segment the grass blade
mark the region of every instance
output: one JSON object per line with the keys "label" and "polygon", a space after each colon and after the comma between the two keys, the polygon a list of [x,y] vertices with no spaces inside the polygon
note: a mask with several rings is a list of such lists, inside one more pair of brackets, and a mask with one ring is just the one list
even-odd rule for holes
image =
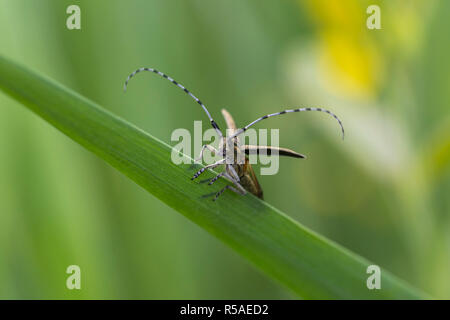
{"label": "grass blade", "polygon": [[[189,180],[193,173],[189,165],[174,165],[170,159],[171,147],[103,109],[93,102],[41,75],[35,73],[0,56],[0,89],[19,101],[68,136],[106,161],[164,202],[224,242],[269,275],[281,282],[303,298],[358,299],[420,299],[428,297],[382,269],[382,290],[368,290],[366,286],[368,261],[300,225],[283,213],[253,196],[240,196],[227,192],[216,202],[201,197],[213,191],[210,186]],[[225,181],[218,181],[215,190],[224,185]]]}

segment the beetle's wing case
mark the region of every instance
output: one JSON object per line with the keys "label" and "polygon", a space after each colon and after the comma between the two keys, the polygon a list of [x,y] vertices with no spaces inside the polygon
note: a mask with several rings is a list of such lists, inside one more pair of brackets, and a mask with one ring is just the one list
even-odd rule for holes
{"label": "beetle's wing case", "polygon": [[261,186],[260,186],[255,173],[250,163],[249,162],[248,158],[246,158],[244,166],[244,175],[241,179],[241,183],[245,189],[261,199],[263,199],[263,192]]}
{"label": "beetle's wing case", "polygon": [[244,145],[242,148],[247,155],[254,154],[259,154],[261,153],[267,155],[271,155],[273,151],[277,151],[279,156],[285,156],[297,158],[306,158],[306,156],[302,154],[300,154],[292,150],[285,148],[276,147],[272,146],[260,146],[248,145]]}
{"label": "beetle's wing case", "polygon": [[228,128],[231,129],[236,130],[237,128],[234,120],[231,115],[226,109],[222,109],[221,111],[224,118],[226,122]]}
{"label": "beetle's wing case", "polygon": [[[227,125],[227,128],[230,129],[230,136],[234,134],[237,130],[238,129],[233,118],[229,112],[225,109],[222,109],[221,111]],[[237,137],[236,137],[238,142],[240,142],[239,138]]]}
{"label": "beetle's wing case", "polygon": [[[249,192],[262,199],[263,199],[263,192],[261,187],[258,181],[255,173],[251,165],[247,156],[245,156],[245,161],[243,165],[239,165],[235,164],[233,166],[238,174],[240,179],[240,184]],[[231,130],[230,135],[234,134],[237,130],[237,127],[233,118],[229,112],[225,109],[222,109],[221,111],[227,125],[227,128]],[[236,154],[242,152],[243,149],[239,147],[239,137],[233,138],[236,139],[234,143],[235,152]]]}

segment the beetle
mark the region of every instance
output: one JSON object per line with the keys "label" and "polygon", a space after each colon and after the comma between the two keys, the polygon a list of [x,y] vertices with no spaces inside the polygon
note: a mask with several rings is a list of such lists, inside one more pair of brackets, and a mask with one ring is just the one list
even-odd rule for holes
{"label": "beetle", "polygon": [[344,138],[345,131],[341,120],[333,113],[326,109],[318,107],[308,107],[284,110],[280,112],[269,114],[261,117],[241,128],[237,127],[233,118],[227,110],[223,109],[221,110],[230,133],[228,137],[224,136],[219,127],[210,114],[207,108],[201,101],[182,85],[167,75],[153,68],[148,68],[144,67],[136,70],[129,75],[124,84],[124,91],[126,91],[130,79],[140,72],[146,71],[154,73],[168,80],[181,89],[195,100],[203,109],[207,115],[212,126],[217,133],[221,141],[219,148],[217,149],[210,145],[203,145],[199,157],[194,160],[199,163],[203,158],[203,153],[207,149],[214,154],[222,155],[221,159],[211,164],[206,165],[196,172],[191,179],[192,180],[197,178],[208,169],[213,169],[221,165],[225,165],[225,170],[221,172],[209,181],[210,186],[222,176],[232,182],[233,186],[227,185],[216,193],[213,199],[215,201],[222,193],[228,189],[244,196],[248,191],[263,200],[263,192],[248,158],[249,154],[265,154],[269,155],[274,154],[297,158],[306,158],[305,156],[289,149],[269,146],[240,145],[239,135],[245,132],[248,128],[265,119],[272,117],[289,113],[312,111],[324,112],[332,116],[339,123],[342,133],[342,138]]}
{"label": "beetle", "polygon": [[[227,186],[221,190],[216,194],[215,199],[228,188],[238,193],[243,194],[247,191],[262,199],[263,199],[263,191],[257,179],[248,157],[251,154],[261,154],[270,155],[277,152],[280,155],[298,158],[305,158],[307,157],[289,149],[270,146],[240,145],[239,136],[235,136],[227,146],[227,138],[223,136],[222,146],[225,146],[222,155],[226,157],[227,147],[233,150],[232,159],[230,162],[231,165],[227,165],[224,172],[220,173],[209,182],[209,185],[213,184],[216,180],[222,176],[226,176],[231,181],[230,177],[239,177],[238,184],[235,183],[238,189]],[[222,109],[221,111],[231,135],[234,135],[238,129],[232,116],[226,109]],[[221,152],[214,149],[209,145],[205,145],[202,149],[203,152],[207,147],[212,153]],[[203,153],[194,161],[198,162],[202,159]],[[239,185],[243,187],[244,191],[239,186]]]}

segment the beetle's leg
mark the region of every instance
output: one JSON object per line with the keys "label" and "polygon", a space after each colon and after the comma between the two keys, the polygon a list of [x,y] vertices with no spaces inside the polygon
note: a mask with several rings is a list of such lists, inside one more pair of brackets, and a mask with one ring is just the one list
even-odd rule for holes
{"label": "beetle's leg", "polygon": [[233,187],[229,185],[226,185],[225,187],[218,192],[216,194],[214,198],[213,197],[213,201],[216,201],[219,196],[227,189],[229,189],[238,194],[244,195],[244,194],[240,192],[240,191]]}
{"label": "beetle's leg", "polygon": [[222,159],[212,164],[206,166],[202,168],[197,172],[194,175],[191,179],[192,180],[196,179],[199,176],[205,171],[208,169],[212,169],[224,163],[225,161],[225,159]]}
{"label": "beetle's leg", "polygon": [[[224,176],[228,179],[232,181],[234,183],[240,183],[236,179],[231,177],[225,170],[214,177],[213,179],[209,180],[209,181],[208,185],[212,185],[215,182],[221,177]],[[240,187],[240,184],[239,185]]]}
{"label": "beetle's leg", "polygon": [[216,194],[214,198],[213,197],[213,201],[217,200],[217,199],[225,190],[229,189],[236,193],[241,195],[245,195],[247,192],[242,186],[239,182],[232,177],[226,172],[224,172],[224,176],[232,182],[236,187],[236,188],[229,185],[226,186],[218,192]]}
{"label": "beetle's leg", "polygon": [[209,181],[208,185],[211,185],[218,180],[218,179],[226,174],[226,172],[221,172],[212,179]]}
{"label": "beetle's leg", "polygon": [[232,165],[229,165],[228,167],[230,170],[231,171],[231,175],[227,175],[231,177],[228,177],[233,181],[235,181],[239,183],[240,181],[240,179],[236,171]]}
{"label": "beetle's leg", "polygon": [[230,176],[227,174],[225,174],[225,178],[226,177],[231,180],[232,183],[236,186],[239,191],[240,189],[240,194],[245,195],[247,192],[244,188],[240,183],[239,181],[234,179]]}
{"label": "beetle's leg", "polygon": [[210,145],[203,145],[199,156],[194,161],[194,163],[201,162],[203,158],[203,154],[206,148],[207,149],[214,155],[219,152],[218,151],[218,150],[212,146]]}

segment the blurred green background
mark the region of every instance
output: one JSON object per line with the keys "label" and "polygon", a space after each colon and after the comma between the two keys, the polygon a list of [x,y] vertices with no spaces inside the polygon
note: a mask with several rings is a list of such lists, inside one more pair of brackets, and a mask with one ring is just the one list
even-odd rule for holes
{"label": "blurred green background", "polygon": [[[175,128],[193,129],[193,120],[207,120],[201,108],[170,83],[148,73],[134,80],[127,95],[121,89],[127,75],[140,66],[154,67],[173,77],[199,96],[222,127],[221,108],[226,107],[241,126],[264,114],[301,106],[325,106],[343,118],[347,140],[341,141],[337,124],[325,115],[312,113],[275,118],[262,123],[258,128],[280,128],[280,145],[308,155],[308,160],[281,159],[279,174],[259,177],[267,201],[303,224],[363,256],[438,298],[450,298],[450,40],[450,1],[413,0],[409,1],[310,0],[298,1],[246,0],[133,1],[103,0],[0,0],[0,53],[53,78],[172,145],[169,137]],[[220,299],[297,298],[292,293],[266,277],[240,256],[11,99],[1,93],[0,98],[0,298],[83,298]],[[67,290],[65,269],[72,264],[81,266],[82,290]],[[382,30],[366,29],[366,9],[371,3],[380,5]],[[66,8],[73,3],[81,6],[81,30],[66,29]]]}

